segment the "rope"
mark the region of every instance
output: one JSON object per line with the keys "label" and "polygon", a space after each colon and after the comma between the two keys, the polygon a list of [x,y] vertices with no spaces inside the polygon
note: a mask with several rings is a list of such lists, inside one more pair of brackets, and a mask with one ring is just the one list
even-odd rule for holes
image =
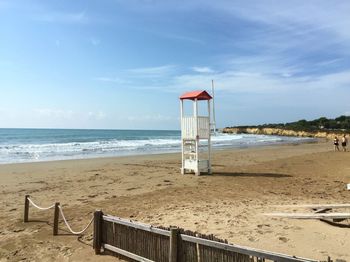
{"label": "rope", "polygon": [[72,229],[68,223],[65,217],[61,206],[59,206],[60,213],[67,227],[72,234],[79,235],[86,231],[90,225],[91,225],[94,219],[95,218],[92,218],[86,227],[82,230],[77,232],[72,230]]}
{"label": "rope", "polygon": [[55,207],[55,204],[52,205],[48,207],[41,207],[37,205],[28,197],[29,198],[27,198],[30,203],[35,207],[40,210],[47,210],[52,208]]}

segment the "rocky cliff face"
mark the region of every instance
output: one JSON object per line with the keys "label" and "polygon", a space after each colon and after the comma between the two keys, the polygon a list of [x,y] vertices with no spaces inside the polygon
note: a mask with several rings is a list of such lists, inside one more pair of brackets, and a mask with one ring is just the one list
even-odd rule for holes
{"label": "rocky cliff face", "polygon": [[314,132],[298,131],[291,130],[287,130],[275,128],[260,128],[256,127],[238,128],[233,127],[231,128],[225,128],[223,129],[223,133],[227,133],[242,134],[240,133],[249,134],[274,135],[285,136],[311,137],[316,138],[321,138],[332,139],[336,136],[340,137],[344,134],[340,132],[338,132],[318,131]]}

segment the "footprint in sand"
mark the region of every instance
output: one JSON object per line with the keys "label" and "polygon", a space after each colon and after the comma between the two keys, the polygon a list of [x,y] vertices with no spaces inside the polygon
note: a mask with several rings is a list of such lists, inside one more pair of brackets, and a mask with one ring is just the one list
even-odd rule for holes
{"label": "footprint in sand", "polygon": [[289,241],[290,240],[285,237],[279,237],[278,239],[283,242],[285,243]]}
{"label": "footprint in sand", "polygon": [[89,198],[94,198],[98,195],[95,194],[93,195],[88,195]]}
{"label": "footprint in sand", "polygon": [[88,202],[87,199],[78,198],[77,201],[80,201],[84,203]]}
{"label": "footprint in sand", "polygon": [[15,228],[17,229],[13,229],[12,232],[16,233],[21,232],[25,230],[24,228]]}
{"label": "footprint in sand", "polygon": [[128,188],[125,190],[129,191],[138,189],[140,188],[131,187],[133,188]]}
{"label": "footprint in sand", "polygon": [[248,240],[252,242],[257,242],[255,241],[259,240],[253,237],[249,237]]}
{"label": "footprint in sand", "polygon": [[265,226],[266,227],[270,227],[270,224],[260,224],[256,226],[259,228],[261,228]]}
{"label": "footprint in sand", "polygon": [[66,246],[64,246],[60,248],[60,252],[62,252],[64,256],[68,257],[66,256],[71,256],[72,254],[71,248]]}

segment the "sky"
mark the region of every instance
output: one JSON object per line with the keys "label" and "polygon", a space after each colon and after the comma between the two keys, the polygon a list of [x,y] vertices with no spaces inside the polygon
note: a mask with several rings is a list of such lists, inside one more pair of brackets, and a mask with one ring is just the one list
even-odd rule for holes
{"label": "sky", "polygon": [[350,1],[327,0],[291,1],[263,0],[259,1],[193,0],[112,0],[70,1],[0,0],[0,128],[90,128],[113,129],[179,129],[179,96],[184,92],[196,90],[206,90],[211,92],[211,79],[215,84],[215,106],[217,127],[271,123],[281,123],[305,119],[310,120],[323,116],[332,118],[342,115],[350,115]]}

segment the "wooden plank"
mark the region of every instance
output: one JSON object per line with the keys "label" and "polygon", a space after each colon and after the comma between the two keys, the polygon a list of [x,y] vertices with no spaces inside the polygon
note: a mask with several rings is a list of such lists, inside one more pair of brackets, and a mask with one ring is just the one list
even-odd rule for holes
{"label": "wooden plank", "polygon": [[292,261],[297,262],[318,262],[318,260],[304,258],[292,256],[287,255],[279,253],[266,251],[242,246],[223,243],[218,242],[201,238],[199,238],[183,234],[180,234],[181,239],[184,241],[201,244],[202,245],[216,248],[247,255],[254,256],[271,260],[276,261],[287,262]]}
{"label": "wooden plank", "polygon": [[102,238],[102,242],[105,242],[103,243],[114,245],[113,238],[114,233],[113,232],[113,227],[114,223],[109,222],[105,222],[104,224],[103,233],[104,238]]}
{"label": "wooden plank", "polygon": [[313,214],[307,213],[266,213],[263,215],[269,216],[286,218],[297,219],[345,219],[350,218],[350,213],[317,213]]}
{"label": "wooden plank", "polygon": [[137,222],[124,219],[121,218],[108,215],[103,215],[103,219],[106,221],[108,221],[123,225],[128,226],[146,231],[159,234],[166,236],[170,236],[170,231],[165,230],[161,229],[155,228],[149,225]]}
{"label": "wooden plank", "polygon": [[[197,242],[196,244],[197,258],[197,262],[201,262],[200,246]],[[199,233],[194,234],[196,235],[196,237],[200,236],[197,234]]]}
{"label": "wooden plank", "polygon": [[108,244],[102,244],[103,248],[110,251],[120,254],[126,257],[128,257],[137,261],[146,262],[154,262],[154,261],[137,255],[124,250],[113,246]]}
{"label": "wooden plank", "polygon": [[333,209],[329,208],[322,208],[320,209],[313,209],[314,211],[314,213],[325,213]]}
{"label": "wooden plank", "polygon": [[329,208],[333,209],[334,208],[350,208],[350,204],[302,204],[300,205],[275,205],[275,207],[282,207],[299,208],[297,207],[303,208],[320,209]]}

